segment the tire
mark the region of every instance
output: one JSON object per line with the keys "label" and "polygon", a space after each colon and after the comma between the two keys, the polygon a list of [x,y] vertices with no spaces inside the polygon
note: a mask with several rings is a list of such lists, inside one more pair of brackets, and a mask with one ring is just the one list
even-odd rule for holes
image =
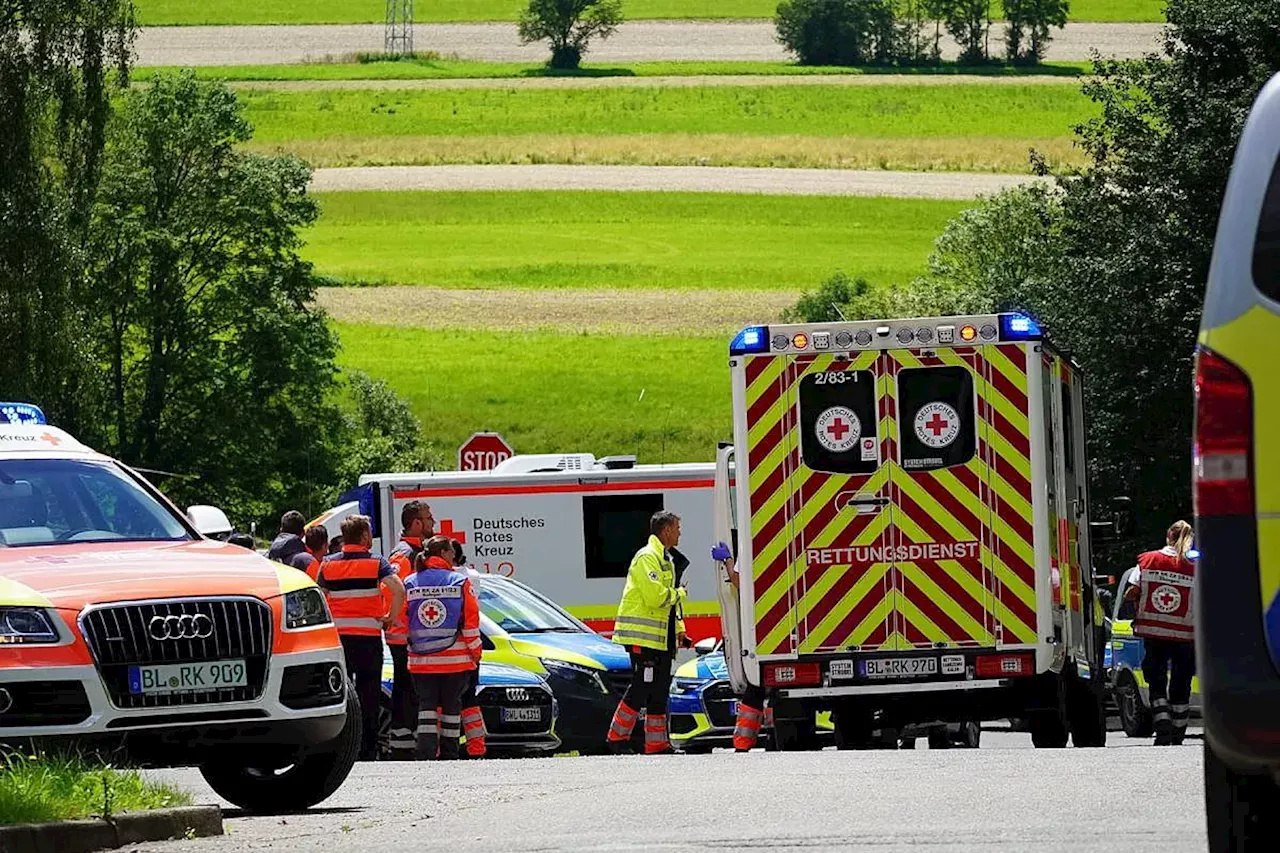
{"label": "tire", "polygon": [[362,718],[359,700],[350,682],[347,691],[346,722],[337,738],[330,742],[311,749],[291,765],[281,768],[247,766],[234,758],[211,761],[199,767],[203,778],[219,796],[250,813],[267,814],[302,811],[322,802],[338,790],[353,768],[360,750]]}
{"label": "tire", "polygon": [[1073,671],[1069,670],[1059,675],[1050,674],[1045,676],[1041,686],[1051,707],[1031,712],[1027,717],[1033,744],[1037,748],[1045,748],[1058,749],[1066,747],[1069,739],[1069,727],[1067,713],[1066,679],[1072,676]]}
{"label": "tire", "polygon": [[937,750],[950,749],[952,745],[952,738],[947,728],[944,724],[943,726],[935,726],[930,728],[927,737],[930,750]]}
{"label": "tire", "polygon": [[913,737],[905,737],[900,740],[899,748],[906,750],[915,750],[917,743],[917,738]]}
{"label": "tire", "polygon": [[680,747],[679,751],[684,754],[691,755],[702,755],[711,754],[713,748],[708,744],[695,742],[689,742]]}
{"label": "tire", "polygon": [[815,751],[821,749],[821,742],[817,734],[815,722],[811,720],[807,721],[793,719],[775,720],[773,729],[772,750],[777,751],[791,752],[800,751]]}
{"label": "tire", "polygon": [[1280,786],[1270,775],[1251,775],[1234,772],[1218,757],[1206,739],[1204,749],[1204,778],[1207,832],[1210,853],[1259,853],[1264,850],[1273,851],[1280,833]]}
{"label": "tire", "polygon": [[1067,712],[1072,744],[1079,748],[1105,748],[1107,736],[1105,698],[1103,691],[1092,680],[1086,680],[1073,673],[1069,678],[1067,693]]}
{"label": "tire", "polygon": [[870,715],[851,711],[837,711],[834,716],[834,725],[835,743],[838,750],[842,751],[871,749],[875,747],[875,742],[872,718]]}
{"label": "tire", "polygon": [[1117,683],[1114,694],[1121,726],[1126,735],[1131,738],[1150,738],[1154,729],[1153,720],[1150,711],[1143,702],[1135,678],[1130,674],[1125,672]]}
{"label": "tire", "polygon": [[953,741],[954,746],[959,748],[974,749],[980,748],[981,736],[981,724],[975,721],[966,721],[961,724],[960,729]]}
{"label": "tire", "polygon": [[378,724],[378,736],[377,749],[380,756],[390,755],[390,734],[392,719],[392,710],[390,697],[380,693]]}

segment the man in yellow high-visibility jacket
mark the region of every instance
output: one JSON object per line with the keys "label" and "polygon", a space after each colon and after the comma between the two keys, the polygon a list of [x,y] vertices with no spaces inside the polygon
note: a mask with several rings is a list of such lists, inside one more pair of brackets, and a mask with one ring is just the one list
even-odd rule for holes
{"label": "man in yellow high-visibility jacket", "polygon": [[633,670],[631,684],[616,710],[606,739],[614,752],[625,752],[641,708],[645,710],[645,754],[664,754],[673,752],[667,733],[667,704],[675,652],[687,639],[679,612],[681,603],[688,597],[686,587],[676,583],[676,570],[670,553],[679,542],[681,530],[679,516],[662,510],[651,517],[649,542],[632,559],[617,615],[612,640],[629,649]]}

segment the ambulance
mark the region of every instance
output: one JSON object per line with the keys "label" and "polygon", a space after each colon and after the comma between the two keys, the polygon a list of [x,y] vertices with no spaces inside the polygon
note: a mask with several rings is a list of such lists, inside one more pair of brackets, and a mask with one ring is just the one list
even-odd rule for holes
{"label": "ambulance", "polygon": [[[436,520],[437,532],[460,541],[473,571],[515,578],[537,590],[601,633],[610,634],[627,570],[636,551],[648,541],[650,517],[660,509],[681,515],[683,536],[678,550],[704,568],[712,543],[714,463],[637,465],[633,456],[596,457],[590,453],[514,455],[488,471],[367,474],[330,509],[312,523],[323,523],[331,537],[339,535],[341,520],[355,511],[372,517],[376,548],[387,554],[399,539],[401,509],[411,500],[428,503]],[[684,605],[685,627],[693,640],[719,634],[720,623],[713,576],[705,570],[688,572],[690,598]]]}
{"label": "ambulance", "polygon": [[714,506],[716,537],[732,544],[740,581],[735,589],[726,566],[717,573],[729,677],[737,692],[751,684],[768,689],[776,720],[797,722],[795,744],[811,743],[815,711],[833,711],[839,747],[867,746],[874,730],[926,723],[1011,718],[1027,719],[1037,747],[1103,746],[1106,738],[1103,618],[1092,582],[1081,369],[1046,340],[1034,319],[1008,312],[998,315],[747,327],[729,345],[734,437],[718,454]]}

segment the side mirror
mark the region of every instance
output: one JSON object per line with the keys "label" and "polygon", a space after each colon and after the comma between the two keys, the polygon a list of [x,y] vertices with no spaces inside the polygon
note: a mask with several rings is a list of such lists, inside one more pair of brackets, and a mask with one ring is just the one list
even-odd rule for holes
{"label": "side mirror", "polygon": [[1115,541],[1131,536],[1135,526],[1135,518],[1131,499],[1126,496],[1118,496],[1107,501],[1102,515],[1104,520],[1090,521],[1091,538],[1100,542]]}
{"label": "side mirror", "polygon": [[695,642],[694,649],[698,656],[703,656],[712,653],[715,649],[719,639],[711,636]]}
{"label": "side mirror", "polygon": [[224,539],[233,532],[233,528],[224,512],[217,507],[205,505],[196,505],[188,508],[187,517],[198,532],[209,538]]}

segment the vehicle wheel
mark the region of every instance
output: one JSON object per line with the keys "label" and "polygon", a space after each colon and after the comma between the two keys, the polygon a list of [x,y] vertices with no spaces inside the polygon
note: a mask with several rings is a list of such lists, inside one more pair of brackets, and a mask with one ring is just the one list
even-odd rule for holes
{"label": "vehicle wheel", "polygon": [[1118,682],[1114,693],[1122,729],[1129,738],[1147,738],[1152,735],[1154,726],[1150,711],[1144,703],[1135,679],[1131,674],[1125,673]]}
{"label": "vehicle wheel", "polygon": [[1070,677],[1067,693],[1067,707],[1072,744],[1076,747],[1093,748],[1105,747],[1107,737],[1105,699],[1103,692],[1093,681],[1082,678],[1077,674]]}
{"label": "vehicle wheel", "polygon": [[378,733],[377,748],[380,755],[385,756],[390,754],[390,735],[392,716],[391,699],[384,694],[380,694],[378,722]]}
{"label": "vehicle wheel", "polygon": [[203,778],[218,795],[248,812],[264,814],[298,811],[312,807],[328,798],[342,785],[354,765],[360,750],[362,717],[359,700],[352,686],[348,684],[346,710],[346,722],[337,738],[330,742],[314,748],[297,759],[293,764],[282,767],[260,767],[248,766],[232,757],[224,760],[216,759],[199,767]]}
{"label": "vehicle wheel", "polygon": [[1033,744],[1037,748],[1065,748],[1069,738],[1065,679],[1071,675],[1069,671],[1059,675],[1049,674],[1044,676],[1040,687],[1045,691],[1047,702],[1051,707],[1031,712],[1027,717]]}
{"label": "vehicle wheel", "polygon": [[817,734],[815,723],[811,720],[807,721],[794,719],[775,720],[772,741],[774,751],[813,751],[821,749],[821,742]]}
{"label": "vehicle wheel", "polygon": [[905,737],[900,740],[899,745],[900,749],[908,750],[912,750],[916,748],[916,743],[917,739],[914,737]]}
{"label": "vehicle wheel", "polygon": [[684,754],[695,755],[703,755],[712,753],[712,747],[708,744],[696,742],[689,742],[679,747],[679,751]]}
{"label": "vehicle wheel", "polygon": [[1210,853],[1258,853],[1263,850],[1273,850],[1280,833],[1280,786],[1271,776],[1239,774],[1228,767],[1216,754],[1206,739],[1204,750],[1204,774],[1207,832]]}
{"label": "vehicle wheel", "polygon": [[928,734],[928,742],[930,750],[950,749],[952,745],[951,737],[946,725],[930,727]]}
{"label": "vehicle wheel", "polygon": [[886,750],[895,750],[899,748],[899,729],[886,727],[873,732],[873,741],[872,748]]}
{"label": "vehicle wheel", "polygon": [[851,750],[862,750],[874,748],[875,742],[872,717],[869,715],[853,711],[840,710],[833,715],[835,742],[837,749],[842,751]]}
{"label": "vehicle wheel", "polygon": [[953,744],[958,747],[962,748],[975,749],[980,748],[981,734],[981,724],[975,721],[966,721],[960,725],[960,729],[954,737]]}

